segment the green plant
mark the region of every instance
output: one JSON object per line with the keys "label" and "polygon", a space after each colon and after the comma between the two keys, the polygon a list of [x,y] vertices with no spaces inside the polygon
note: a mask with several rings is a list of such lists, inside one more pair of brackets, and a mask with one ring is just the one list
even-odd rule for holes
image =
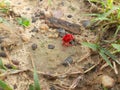
{"label": "green plant", "polygon": [[25,27],[28,27],[30,24],[30,20],[26,18],[22,17],[18,18],[17,19],[18,23],[21,25]]}
{"label": "green plant", "polygon": [[10,8],[10,4],[8,0],[2,0],[0,3],[0,11],[4,13],[8,13]]}
{"label": "green plant", "polygon": [[1,58],[0,59],[0,69],[7,70],[7,69],[4,65]]}
{"label": "green plant", "polygon": [[10,86],[5,83],[4,81],[0,80],[0,88],[3,88],[0,90],[13,90]]}
{"label": "green plant", "polygon": [[120,44],[112,44],[113,48],[116,49],[116,50],[111,53],[116,53],[120,52]]}
{"label": "green plant", "polygon": [[115,61],[119,64],[120,64],[120,63],[117,59],[117,57],[110,52],[110,51],[105,48],[104,48],[99,45],[91,43],[83,42],[82,45],[86,46],[92,49],[93,50],[98,52],[99,54],[106,62],[112,69],[113,67],[113,66],[110,61],[109,58],[110,58]]}
{"label": "green plant", "polygon": [[114,35],[114,37],[115,39],[119,31],[120,27],[120,6],[119,5],[115,5],[114,2],[116,0],[88,0],[92,3],[96,3],[96,6],[98,3],[98,7],[102,8],[101,9],[100,13],[90,14],[92,16],[97,17],[92,21],[95,22],[100,22],[96,24],[98,24],[102,26],[101,29],[105,27],[106,26],[110,27],[107,29],[110,29],[113,25],[115,30],[116,28]]}
{"label": "green plant", "polygon": [[39,79],[37,73],[35,66],[34,69],[34,76],[33,74],[34,80],[34,84],[30,84],[29,86],[29,90],[41,90],[40,87]]}

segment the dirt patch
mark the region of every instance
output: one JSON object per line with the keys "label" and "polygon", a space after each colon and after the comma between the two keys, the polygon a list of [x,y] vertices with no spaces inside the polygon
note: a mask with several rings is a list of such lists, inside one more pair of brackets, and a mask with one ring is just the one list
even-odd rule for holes
{"label": "dirt patch", "polygon": [[[79,25],[83,27],[82,22],[86,20],[88,20],[89,21],[91,17],[89,17],[85,14],[89,12],[89,8],[85,6],[84,0],[57,0],[59,1],[54,0],[50,3],[49,4],[47,0],[19,0],[21,1],[15,0],[11,0],[10,2],[11,8],[13,11],[17,16],[11,17],[5,17],[12,25],[4,23],[0,23],[0,36],[5,37],[4,42],[0,46],[8,48],[7,50],[9,53],[9,58],[2,58],[5,63],[9,63],[8,59],[12,60],[16,60],[20,62],[19,63],[18,67],[20,70],[33,69],[31,61],[31,59],[33,60],[37,69],[39,76],[40,83],[42,90],[96,90],[103,90],[103,88],[100,82],[100,76],[106,74],[114,78],[117,83],[111,90],[119,90],[120,86],[119,81],[120,80],[119,75],[115,75],[114,71],[111,69],[109,67],[102,71],[100,69],[101,65],[100,62],[105,63],[101,61],[99,55],[95,54],[91,55],[91,51],[89,48],[83,47],[80,43],[85,41],[90,42],[96,42],[98,36],[94,33],[96,32],[91,32],[91,30],[84,28],[81,31],[83,32],[79,35],[74,35],[77,44],[70,46],[67,47],[62,45],[62,39],[59,35],[58,28],[52,28],[48,26],[50,25],[45,24],[45,20],[44,19],[40,19],[40,11],[44,12],[46,16],[59,18],[59,19],[67,21],[71,23],[74,23]],[[33,81],[32,73],[28,71],[24,72],[24,70],[22,73],[18,73],[13,75],[8,75],[5,79],[6,82],[15,90],[28,90],[29,85],[34,82]],[[28,28],[24,28],[16,23],[16,18],[19,16],[26,17],[30,19],[31,20],[31,24]],[[67,58],[69,62],[64,62]],[[33,44],[37,46],[32,47]],[[110,72],[112,71],[113,73]]]}

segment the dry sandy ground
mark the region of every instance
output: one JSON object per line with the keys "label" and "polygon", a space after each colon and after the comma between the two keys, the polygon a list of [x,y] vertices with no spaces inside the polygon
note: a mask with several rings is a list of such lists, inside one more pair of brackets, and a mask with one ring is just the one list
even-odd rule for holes
{"label": "dry sandy ground", "polygon": [[[101,85],[99,83],[99,75],[104,73],[102,72],[96,73],[95,71],[88,74],[84,76],[78,75],[80,74],[72,75],[72,76],[68,78],[68,77],[64,78],[63,76],[69,74],[76,73],[77,72],[83,73],[84,69],[88,69],[91,65],[95,65],[98,61],[99,60],[99,56],[97,55],[93,57],[88,57],[86,56],[90,55],[90,51],[88,48],[84,47],[79,44],[75,46],[66,47],[62,46],[62,38],[58,36],[58,32],[53,28],[51,28],[43,29],[42,26],[48,27],[44,24],[44,20],[40,19],[39,18],[28,27],[26,28],[22,28],[24,27],[18,25],[13,17],[8,17],[10,18],[6,18],[12,23],[11,25],[1,24],[0,28],[1,27],[6,30],[5,34],[2,32],[1,35],[7,35],[6,34],[7,33],[11,37],[10,39],[12,43],[17,43],[17,47],[16,45],[13,50],[9,53],[9,58],[12,60],[16,60],[20,62],[18,66],[20,70],[31,69],[32,69],[31,58],[34,62],[38,72],[43,73],[45,73],[55,75],[61,75],[61,76],[60,78],[53,80],[49,80],[48,81],[49,77],[44,77],[41,75],[39,75],[40,77],[41,90],[69,90],[69,88],[73,86],[72,85],[75,79],[80,77],[84,79],[77,84],[77,88],[73,89],[75,90],[89,90],[101,90]],[[13,11],[18,15],[29,18],[32,22],[33,17],[35,17],[35,13],[39,11],[44,11],[47,15],[51,15],[51,14],[55,17],[74,23],[81,25],[81,22],[85,20],[89,20],[91,18],[85,15],[89,10],[84,3],[83,0],[52,0],[51,4],[48,3],[48,0],[10,0],[11,6]],[[24,73],[19,73],[14,75],[10,75],[4,80],[15,90],[28,90],[29,85],[33,82],[32,73],[26,72],[22,72]],[[80,42],[88,41],[93,42],[97,39],[95,35],[88,30],[86,28],[82,33],[81,35],[75,35],[75,38]],[[72,65],[66,67],[61,64],[65,59],[70,56],[71,56],[73,60],[73,64],[70,64]],[[36,50],[32,50],[31,45],[33,44],[37,44],[37,48]],[[55,46],[55,48],[53,49],[48,49],[48,48],[49,43]],[[38,32],[30,32],[35,28],[33,27],[37,27]],[[3,63],[8,63],[8,60],[5,58],[2,59],[6,62]],[[86,59],[81,62],[77,63],[85,57],[87,57]],[[67,16],[72,15],[71,19]],[[26,39],[24,40],[20,40],[24,38]],[[54,87],[57,89],[52,89]],[[5,27],[2,26],[5,25]]]}

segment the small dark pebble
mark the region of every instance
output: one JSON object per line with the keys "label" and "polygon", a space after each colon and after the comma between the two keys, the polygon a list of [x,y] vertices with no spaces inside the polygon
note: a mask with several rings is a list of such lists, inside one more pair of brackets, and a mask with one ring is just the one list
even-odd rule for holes
{"label": "small dark pebble", "polygon": [[73,58],[70,56],[66,58],[62,63],[62,65],[67,66],[68,66],[68,65],[73,63]]}
{"label": "small dark pebble", "polygon": [[69,42],[71,45],[77,45],[77,41],[76,43],[75,40],[73,40]]}
{"label": "small dark pebble", "polygon": [[2,46],[0,46],[0,48],[3,52],[4,51],[4,47]]}
{"label": "small dark pebble", "polygon": [[38,18],[37,18],[33,16],[32,19],[32,23],[36,22]]}
{"label": "small dark pebble", "polygon": [[40,17],[41,16],[41,12],[39,11],[37,13],[36,11],[34,15],[36,16],[34,17]]}
{"label": "small dark pebble", "polygon": [[66,17],[71,18],[72,18],[72,15],[69,15]]}
{"label": "small dark pebble", "polygon": [[30,8],[26,8],[26,10],[30,10]]}
{"label": "small dark pebble", "polygon": [[52,84],[50,87],[50,90],[56,90],[54,86]]}
{"label": "small dark pebble", "polygon": [[7,69],[12,69],[13,68],[11,64],[5,64],[5,67],[9,68]]}
{"label": "small dark pebble", "polygon": [[20,2],[16,3],[19,5],[22,3]]}
{"label": "small dark pebble", "polygon": [[29,32],[36,32],[37,34],[38,30],[36,27],[35,27]]}
{"label": "small dark pebble", "polygon": [[84,20],[86,21],[82,21],[82,25],[86,28],[90,27],[91,23],[89,20]]}
{"label": "small dark pebble", "polygon": [[48,47],[48,49],[54,49],[55,47],[55,45],[49,44]]}
{"label": "small dark pebble", "polygon": [[33,43],[35,44],[32,44],[32,50],[36,50],[37,48],[37,44]]}
{"label": "small dark pebble", "polygon": [[66,31],[64,29],[60,28],[56,30],[58,31],[56,32],[58,32],[60,37],[63,37],[66,33]]}
{"label": "small dark pebble", "polygon": [[0,57],[7,57],[7,54],[4,52],[0,52]]}
{"label": "small dark pebble", "polygon": [[14,85],[14,89],[17,89],[17,85],[15,83]]}
{"label": "small dark pebble", "polygon": [[19,65],[19,61],[15,60],[12,60],[12,63],[15,65]]}

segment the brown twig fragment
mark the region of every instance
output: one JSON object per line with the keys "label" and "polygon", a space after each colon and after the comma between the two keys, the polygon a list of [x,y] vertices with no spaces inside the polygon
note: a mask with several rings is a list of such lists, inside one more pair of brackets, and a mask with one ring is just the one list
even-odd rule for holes
{"label": "brown twig fragment", "polygon": [[69,90],[74,89],[75,89],[76,85],[77,86],[81,79],[83,79],[83,77],[82,76],[78,76],[73,82],[72,84],[69,88]]}
{"label": "brown twig fragment", "polygon": [[43,12],[40,17],[40,18],[45,19],[45,23],[50,27],[55,28],[62,28],[69,32],[73,33],[74,34],[81,34],[81,33],[82,28],[81,30],[82,26],[78,24],[71,23],[67,21],[53,17],[51,16],[52,17],[48,16],[50,17],[46,16],[45,15]]}
{"label": "brown twig fragment", "polygon": [[118,74],[118,70],[115,62],[113,60],[113,67],[115,74]]}

